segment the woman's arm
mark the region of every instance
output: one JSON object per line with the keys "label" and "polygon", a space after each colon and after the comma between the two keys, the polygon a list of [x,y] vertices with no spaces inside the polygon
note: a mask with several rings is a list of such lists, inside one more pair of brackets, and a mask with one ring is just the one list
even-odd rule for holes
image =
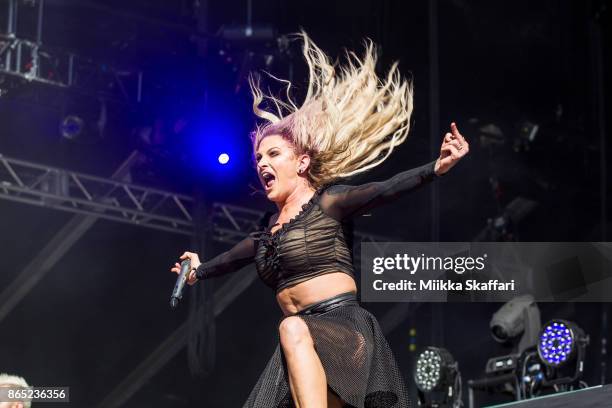
{"label": "woman's arm", "polygon": [[436,160],[419,167],[399,173],[387,180],[379,182],[373,182],[356,186],[342,185],[334,185],[325,190],[320,200],[323,210],[331,216],[339,220],[348,218],[365,213],[372,209],[381,205],[395,200],[405,194],[415,190],[436,178],[435,168]]}
{"label": "woman's arm", "polygon": [[440,150],[440,156],[436,160],[417,168],[402,172],[385,181],[369,183],[357,186],[339,185],[329,187],[323,194],[320,201],[320,205],[327,214],[339,220],[365,213],[373,208],[394,200],[424,185],[447,172],[463,157],[469,152],[469,144],[460,133],[454,121],[450,127],[451,131],[445,134]]}
{"label": "woman's arm", "polygon": [[224,275],[236,271],[249,264],[253,261],[255,254],[255,241],[249,236],[238,243],[233,247],[227,251],[222,253],[210,260],[202,263],[196,268],[195,273],[197,279],[205,279]]}

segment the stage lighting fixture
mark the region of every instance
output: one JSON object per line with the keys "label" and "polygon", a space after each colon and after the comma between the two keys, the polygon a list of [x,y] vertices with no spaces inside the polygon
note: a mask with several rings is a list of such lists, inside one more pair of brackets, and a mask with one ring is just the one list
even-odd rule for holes
{"label": "stage lighting fixture", "polygon": [[59,126],[59,130],[62,137],[73,142],[90,144],[98,142],[103,139],[108,116],[106,103],[104,100],[92,101],[88,99],[78,100],[70,102],[74,107],[75,112],[70,113],[63,118]]}
{"label": "stage lighting fixture", "polygon": [[521,336],[518,345],[518,353],[522,352],[527,348],[536,344],[537,340],[537,335],[541,323],[539,310],[532,296],[528,295],[517,297],[506,303],[494,314],[490,322],[490,327],[493,338],[500,343],[506,343]]}
{"label": "stage lighting fixture", "polygon": [[537,355],[545,368],[544,375],[541,386],[546,387],[554,387],[555,391],[559,390],[559,386],[572,388],[578,384],[584,373],[584,364],[586,352],[586,348],[589,343],[589,337],[576,323],[558,319],[554,319],[543,326],[540,332],[539,339],[537,346]]}
{"label": "stage lighting fixture", "polygon": [[[415,380],[419,393],[419,399],[421,402],[420,406],[455,406],[457,402],[461,400],[461,381],[457,363],[450,353],[446,349],[429,346],[421,353],[417,359],[414,375]],[[440,390],[442,392],[433,393]]]}
{"label": "stage lighting fixture", "polygon": [[74,140],[79,137],[82,132],[84,127],[84,123],[83,119],[78,116],[74,115],[68,115],[62,120],[60,127],[60,132],[63,137],[70,140]]}
{"label": "stage lighting fixture", "polygon": [[225,153],[223,153],[218,156],[218,162],[221,164],[227,164],[229,161],[229,155]]}
{"label": "stage lighting fixture", "polygon": [[551,367],[559,367],[574,359],[583,345],[586,337],[583,331],[576,324],[562,320],[554,320],[543,326],[540,333],[538,345],[537,349],[539,357],[544,364]]}
{"label": "stage lighting fixture", "polygon": [[431,347],[421,353],[417,360],[415,375],[416,386],[424,392],[429,392],[439,387],[442,373],[442,356],[435,348]]}
{"label": "stage lighting fixture", "polygon": [[515,298],[504,304],[493,316],[489,324],[493,338],[500,343],[508,343],[512,345],[513,349],[511,354],[503,355],[490,358],[487,362],[485,369],[486,374],[491,375],[495,375],[516,370],[519,357],[526,349],[536,347],[538,332],[541,326],[540,313],[536,303],[531,295],[523,295]]}

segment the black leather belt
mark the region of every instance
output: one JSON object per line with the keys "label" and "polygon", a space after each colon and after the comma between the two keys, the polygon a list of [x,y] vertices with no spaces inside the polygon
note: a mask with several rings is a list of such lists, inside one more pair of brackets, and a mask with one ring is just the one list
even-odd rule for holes
{"label": "black leather belt", "polygon": [[356,296],[354,293],[348,292],[333,297],[314,304],[308,306],[297,313],[297,315],[308,315],[319,314],[327,312],[337,307],[341,306],[345,306],[351,304],[358,304]]}

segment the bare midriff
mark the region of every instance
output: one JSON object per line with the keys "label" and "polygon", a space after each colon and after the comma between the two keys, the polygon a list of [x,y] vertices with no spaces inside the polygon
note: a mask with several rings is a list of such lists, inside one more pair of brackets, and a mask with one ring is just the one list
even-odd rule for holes
{"label": "bare midriff", "polygon": [[279,305],[285,316],[291,315],[297,313],[308,306],[335,296],[341,294],[349,292],[356,293],[357,289],[356,284],[353,277],[343,272],[333,272],[318,276],[292,286],[287,287],[278,292],[276,296]]}

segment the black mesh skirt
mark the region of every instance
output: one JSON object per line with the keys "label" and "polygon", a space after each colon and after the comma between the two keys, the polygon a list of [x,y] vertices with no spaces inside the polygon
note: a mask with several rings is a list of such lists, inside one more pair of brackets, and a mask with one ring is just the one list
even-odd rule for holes
{"label": "black mesh skirt", "polygon": [[[411,407],[403,379],[392,352],[374,316],[358,305],[355,295],[349,293],[337,296],[310,306],[296,314],[308,325],[315,348],[324,368],[329,388],[351,407],[364,408]],[[254,408],[267,408],[294,407],[289,387],[286,365],[281,346],[279,344],[243,407]]]}

